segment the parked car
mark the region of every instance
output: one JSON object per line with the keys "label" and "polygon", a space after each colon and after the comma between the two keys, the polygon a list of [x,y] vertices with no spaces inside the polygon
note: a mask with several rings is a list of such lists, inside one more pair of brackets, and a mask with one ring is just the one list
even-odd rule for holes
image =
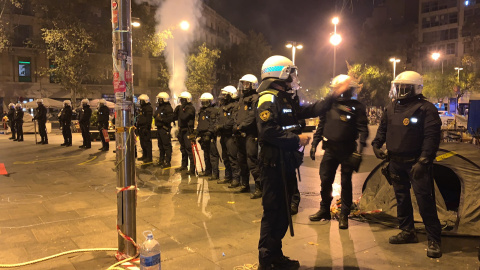
{"label": "parked car", "polygon": [[454,114],[450,113],[446,111],[438,111],[438,113],[442,122],[442,126],[448,126],[448,124],[456,120]]}

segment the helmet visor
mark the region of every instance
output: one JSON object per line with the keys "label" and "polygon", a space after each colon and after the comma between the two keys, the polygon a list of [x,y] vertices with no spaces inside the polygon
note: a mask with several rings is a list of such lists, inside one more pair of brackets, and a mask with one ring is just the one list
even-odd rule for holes
{"label": "helmet visor", "polygon": [[411,84],[395,84],[395,92],[396,96],[394,96],[398,99],[402,99],[410,97],[415,95],[415,85]]}

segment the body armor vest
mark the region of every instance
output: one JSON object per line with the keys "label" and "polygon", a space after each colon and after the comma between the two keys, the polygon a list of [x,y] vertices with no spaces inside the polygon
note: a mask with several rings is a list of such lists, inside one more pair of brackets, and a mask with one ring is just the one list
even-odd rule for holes
{"label": "body armor vest", "polygon": [[423,143],[423,133],[424,119],[422,112],[419,108],[423,105],[424,100],[419,100],[419,101],[404,105],[404,108],[399,109],[399,111],[395,113],[395,105],[391,106],[387,109],[387,123],[386,144],[387,150],[395,154],[410,154],[415,155],[421,152],[421,148]]}
{"label": "body armor vest", "polygon": [[213,107],[211,104],[210,106],[206,108],[202,107],[199,112],[198,117],[198,121],[197,130],[200,132],[205,132],[209,130],[210,124],[212,120],[212,112]]}
{"label": "body armor vest", "polygon": [[356,126],[356,115],[355,106],[350,106],[338,103],[335,103],[332,107],[326,114],[323,135],[326,139],[331,140],[335,142],[351,142],[356,140],[358,136],[358,132]]}

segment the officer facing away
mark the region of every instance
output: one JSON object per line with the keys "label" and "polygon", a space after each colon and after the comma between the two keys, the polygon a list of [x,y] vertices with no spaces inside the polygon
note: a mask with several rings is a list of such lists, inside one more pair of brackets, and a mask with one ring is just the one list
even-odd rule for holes
{"label": "officer facing away", "polygon": [[71,101],[66,99],[63,103],[64,106],[60,114],[60,120],[62,124],[62,134],[64,139],[64,143],[60,145],[62,146],[66,146],[67,147],[72,146],[72,135],[71,128],[72,112]]}
{"label": "officer facing away", "polygon": [[16,134],[17,135],[16,139],[12,139],[15,141],[22,141],[24,140],[23,133],[23,125],[24,121],[23,120],[24,114],[23,109],[21,103],[17,103],[15,106],[15,112],[14,119]]}
{"label": "officer facing away", "polygon": [[169,101],[169,97],[168,93],[164,92],[160,92],[157,96],[157,101],[158,105],[157,109],[154,114],[155,124],[157,127],[157,132],[158,146],[160,154],[159,159],[158,165],[162,168],[167,168],[171,167],[172,150],[171,135],[171,124],[173,121],[173,109]]}
{"label": "officer facing away", "polygon": [[140,105],[140,109],[139,114],[137,119],[137,123],[138,131],[140,139],[140,143],[142,150],[142,157],[137,158],[145,163],[149,163],[153,161],[152,152],[151,131],[151,127],[153,115],[153,109],[151,105],[149,97],[145,94],[141,94],[138,98]]}
{"label": "officer facing away", "polygon": [[[338,166],[341,165],[341,211],[339,221],[339,229],[348,229],[348,217],[352,203],[352,174],[354,170],[358,170],[361,160],[361,155],[366,144],[366,140],[368,136],[368,119],[366,115],[366,107],[356,99],[358,85],[347,75],[339,75],[333,79],[331,87],[333,91],[340,86],[345,80],[350,80],[349,89],[338,97],[333,104],[330,110],[325,115],[320,117],[320,122],[314,135],[310,155],[311,159],[315,160],[316,149],[323,136],[323,148],[325,152],[320,165],[321,191],[321,197],[320,210],[313,215],[309,216],[310,221],[318,221],[322,219],[331,220],[330,207],[332,200],[332,186]],[[356,141],[360,137],[358,148]]]}
{"label": "officer facing away", "polygon": [[287,218],[292,194],[295,188],[297,163],[301,156],[297,149],[308,144],[310,137],[300,134],[299,119],[317,117],[326,113],[330,108],[335,98],[345,90],[346,86],[340,87],[333,92],[331,96],[322,101],[306,106],[296,106],[291,94],[287,91],[300,89],[296,66],[286,57],[277,55],[269,58],[264,62],[261,72],[262,82],[258,90],[260,96],[257,107],[257,124],[259,135],[260,152],[259,161],[263,186],[263,216],[261,222],[259,245],[259,269],[299,269],[299,262],[284,256],[282,250],[282,240],[287,230],[289,223]]}
{"label": "officer facing away", "polygon": [[109,151],[109,142],[106,142],[103,134],[103,130],[108,130],[109,122],[108,124],[109,118],[109,109],[106,104],[106,100],[104,99],[100,99],[99,102],[98,114],[97,119],[97,123],[100,137],[102,142],[102,147],[98,150],[103,151]]}
{"label": "officer facing away", "polygon": [[222,156],[225,167],[225,178],[216,183],[223,184],[230,183],[229,188],[237,188],[240,184],[240,170],[237,161],[237,147],[233,136],[234,116],[235,109],[238,101],[237,89],[233,86],[229,85],[222,89],[219,98],[220,102],[220,106],[215,130],[218,136],[220,134],[220,142],[222,149]]}
{"label": "officer facing away", "polygon": [[391,96],[395,101],[388,105],[382,118],[375,138],[372,142],[373,149],[377,158],[384,159],[388,156],[380,149],[385,142],[388,152],[389,164],[388,169],[397,201],[397,217],[399,221],[399,227],[402,231],[397,235],[389,238],[389,243],[396,244],[417,243],[418,239],[415,230],[410,190],[411,186],[418,203],[419,211],[426,229],[428,242],[427,251],[427,257],[438,258],[442,256],[441,247],[441,227],[437,213],[432,172],[432,164],[434,160],[440,143],[441,123],[437,110],[434,105],[426,100],[422,94],[423,80],[421,75],[413,71],[405,71],[398,75],[392,83]]}
{"label": "officer facing away", "polygon": [[238,87],[242,94],[235,114],[235,122],[233,130],[236,136],[236,140],[238,151],[237,157],[240,170],[240,176],[241,188],[240,192],[249,192],[250,190],[249,181],[250,173],[252,174],[255,184],[255,192],[251,195],[251,199],[261,198],[262,192],[260,181],[260,172],[257,164],[258,158],[258,134],[256,124],[256,105],[258,101],[258,95],[256,91],[258,87],[258,80],[253,74],[246,74],[240,79]]}
{"label": "officer facing away", "polygon": [[89,105],[89,100],[84,98],[81,102],[82,108],[80,112],[79,119],[79,123],[82,135],[83,140],[83,144],[78,148],[90,149],[91,147],[90,126],[90,121],[92,113],[92,110]]}
{"label": "officer facing away", "polygon": [[[191,175],[195,175],[195,164],[194,157],[192,151],[192,143],[190,138],[194,131],[195,113],[196,113],[195,108],[191,102],[192,98],[191,94],[187,91],[183,91],[179,96],[180,104],[175,108],[174,115],[174,120],[178,120],[178,125],[179,129],[178,140],[180,144],[180,149],[182,156],[181,167],[175,171],[185,171],[189,170],[187,174]],[[187,166],[190,159],[190,168],[187,168]]]}
{"label": "officer facing away", "polygon": [[8,124],[10,127],[12,135],[9,139],[14,140],[16,139],[16,133],[15,114],[15,105],[14,103],[10,103],[8,106],[9,110],[7,114],[8,120]]}
{"label": "officer facing away", "polygon": [[200,98],[201,103],[201,107],[198,116],[198,123],[196,131],[196,135],[204,153],[205,168],[205,172],[199,176],[209,177],[208,180],[210,181],[219,179],[219,155],[216,143],[216,137],[214,132],[212,128],[218,110],[213,102],[213,95],[209,93],[203,93]]}
{"label": "officer facing away", "polygon": [[47,114],[47,110],[43,103],[43,99],[37,99],[36,102],[37,103],[37,107],[35,110],[35,115],[32,121],[37,120],[38,122],[39,132],[41,139],[41,141],[36,143],[39,144],[48,144],[47,130],[46,128]]}

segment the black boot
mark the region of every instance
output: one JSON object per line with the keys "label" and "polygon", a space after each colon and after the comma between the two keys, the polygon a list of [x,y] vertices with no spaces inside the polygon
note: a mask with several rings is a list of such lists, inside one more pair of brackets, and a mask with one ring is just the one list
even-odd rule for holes
{"label": "black boot", "polygon": [[298,261],[296,260],[289,259],[289,257],[283,256],[281,257],[273,260],[271,264],[267,265],[262,265],[264,264],[260,263],[258,269],[261,270],[273,270],[277,269],[288,270],[295,270],[299,269],[300,265]]}
{"label": "black boot", "polygon": [[212,175],[211,177],[207,178],[207,181],[210,181],[219,180],[219,175]]}
{"label": "black boot", "polygon": [[245,193],[250,192],[250,185],[246,184],[247,185],[244,185],[242,183],[241,188],[239,191],[241,193]]}
{"label": "black boot", "polygon": [[431,258],[440,258],[442,255],[441,247],[439,242],[431,240],[429,240],[428,243],[427,252],[427,256]]}
{"label": "black boot", "polygon": [[322,206],[318,212],[314,214],[309,216],[310,221],[319,221],[323,219],[327,220],[331,220],[331,215],[330,210]]}
{"label": "black boot", "polygon": [[165,162],[162,166],[163,169],[168,168],[172,167],[171,166],[171,163],[169,162]]}
{"label": "black boot", "polygon": [[205,172],[201,172],[197,175],[199,176],[202,177],[209,177],[213,174],[210,172],[203,171]]}
{"label": "black boot", "polygon": [[216,182],[219,184],[228,184],[232,182],[232,179],[230,178],[225,178]]}
{"label": "black boot", "polygon": [[262,194],[261,185],[257,180],[255,183],[255,190],[253,194],[252,193],[250,199],[257,199],[262,197]]}
{"label": "black boot", "polygon": [[240,186],[240,182],[238,180],[234,179],[230,184],[228,187],[229,188],[235,188]]}
{"label": "black boot", "polygon": [[339,221],[339,229],[348,229],[348,215],[342,214],[340,214]]}
{"label": "black boot", "polygon": [[142,161],[147,158],[146,157],[146,156],[144,156],[137,158],[138,161]]}
{"label": "black boot", "polygon": [[48,145],[48,140],[45,140],[42,144],[46,145],[47,143]]}
{"label": "black boot", "polygon": [[298,206],[299,208],[298,204],[294,203],[291,203],[291,207],[290,212],[291,215],[296,215],[298,212]]}
{"label": "black boot", "polygon": [[62,144],[60,145],[62,146],[66,146],[68,143],[66,141]]}
{"label": "black boot", "polygon": [[415,230],[403,230],[398,234],[389,238],[389,243],[392,244],[401,244],[414,243],[418,243],[418,239]]}

